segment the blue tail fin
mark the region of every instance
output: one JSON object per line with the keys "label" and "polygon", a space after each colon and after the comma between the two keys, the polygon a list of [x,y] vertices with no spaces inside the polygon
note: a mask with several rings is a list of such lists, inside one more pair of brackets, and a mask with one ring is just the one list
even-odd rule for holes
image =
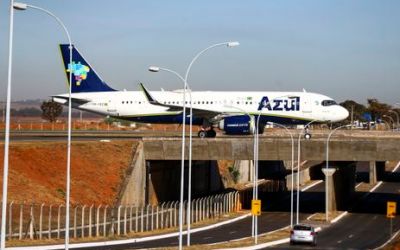
{"label": "blue tail fin", "polygon": [[72,65],[69,65],[69,44],[60,44],[60,48],[63,61],[64,67],[68,81],[69,83],[69,73],[72,69],[72,93],[87,92],[95,92],[116,91],[103,82],[94,70],[81,55],[73,45],[72,56]]}

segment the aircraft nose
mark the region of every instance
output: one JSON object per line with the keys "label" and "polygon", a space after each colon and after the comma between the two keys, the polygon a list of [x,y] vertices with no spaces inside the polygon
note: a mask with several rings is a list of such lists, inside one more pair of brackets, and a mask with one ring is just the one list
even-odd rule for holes
{"label": "aircraft nose", "polygon": [[339,115],[340,119],[340,120],[344,120],[349,116],[349,112],[346,108],[342,107],[340,107]]}

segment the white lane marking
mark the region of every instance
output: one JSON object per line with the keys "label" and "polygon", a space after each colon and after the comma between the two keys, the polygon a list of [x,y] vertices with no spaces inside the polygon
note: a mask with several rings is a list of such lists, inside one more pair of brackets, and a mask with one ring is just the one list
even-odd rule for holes
{"label": "white lane marking", "polygon": [[378,187],[382,185],[383,183],[384,182],[380,181],[369,191],[371,193],[375,191]]}
{"label": "white lane marking", "polygon": [[342,243],[342,240],[340,240],[336,242],[339,244]]}
{"label": "white lane marking", "polygon": [[347,237],[349,238],[353,238],[355,236],[352,234]]}
{"label": "white lane marking", "polygon": [[355,186],[356,189],[362,184],[364,183],[362,182],[361,182]]}
{"label": "white lane marking", "polygon": [[348,214],[348,212],[347,211],[343,213],[331,221],[331,223],[335,223],[342,219],[342,218]]}
{"label": "white lane marking", "polygon": [[233,231],[229,232],[229,234],[233,234],[237,232],[238,231]]}
{"label": "white lane marking", "polygon": [[[171,233],[160,235],[146,237],[129,239],[97,242],[83,243],[74,243],[69,245],[69,249],[80,248],[92,247],[103,246],[110,246],[133,243],[150,241],[158,239],[161,239],[173,237],[177,237],[180,233],[178,232]],[[200,228],[192,229],[191,233],[203,231],[211,229],[235,222],[248,217],[252,214],[249,213],[230,220],[214,224]],[[40,250],[45,249],[49,250],[56,249],[62,249],[66,246],[63,244],[56,245],[33,246],[25,247],[8,247],[7,250]],[[183,234],[187,234],[187,231],[183,231]]]}
{"label": "white lane marking", "polygon": [[390,239],[380,246],[372,250],[384,249],[383,248],[387,245],[391,242],[391,241],[397,237],[400,232],[400,230],[399,230],[394,234],[393,235]]}
{"label": "white lane marking", "polygon": [[291,238],[285,238],[283,239],[274,241],[262,244],[251,246],[246,247],[232,248],[227,248],[215,249],[218,250],[223,250],[221,249],[227,250],[231,249],[240,250],[248,250],[263,249],[267,247],[278,245],[286,243],[289,243],[290,239]]}
{"label": "white lane marking", "polygon": [[318,180],[320,181],[317,181],[306,187],[302,189],[301,188],[301,192],[303,192],[319,184],[323,182],[323,180]]}
{"label": "white lane marking", "polygon": [[400,166],[400,162],[398,162],[398,163],[394,169],[393,168],[392,173],[396,172],[397,170]]}
{"label": "white lane marking", "polygon": [[313,213],[315,214],[312,214],[306,218],[306,220],[310,220],[313,216],[317,214],[318,213]]}
{"label": "white lane marking", "polygon": [[213,238],[209,236],[210,237],[205,237],[203,238],[204,240]]}

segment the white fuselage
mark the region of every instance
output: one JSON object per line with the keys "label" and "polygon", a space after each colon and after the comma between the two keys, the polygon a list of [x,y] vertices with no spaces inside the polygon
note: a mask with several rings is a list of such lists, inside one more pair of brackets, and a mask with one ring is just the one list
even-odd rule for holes
{"label": "white fuselage", "polygon": [[[348,118],[348,111],[334,102],[331,98],[320,94],[304,92],[236,92],[214,91],[194,91],[186,94],[186,106],[188,107],[192,104],[193,109],[202,110],[227,116],[236,114],[251,115],[258,115],[284,119],[293,123],[298,121],[336,122]],[[139,118],[146,122],[146,117],[162,117],[181,114],[181,110],[179,110],[183,105],[183,95],[182,91],[151,91],[151,94],[159,103],[171,106],[167,107],[153,104],[148,101],[145,95],[142,91],[113,91],[109,92],[95,92],[73,93],[71,98],[86,100],[84,104],[73,103],[74,107],[79,109],[104,115],[126,119]],[[66,104],[65,98],[69,95],[67,94],[57,96],[53,96],[54,100]],[[168,123],[166,119],[160,119],[160,123]],[[176,107],[172,111],[170,107]]]}

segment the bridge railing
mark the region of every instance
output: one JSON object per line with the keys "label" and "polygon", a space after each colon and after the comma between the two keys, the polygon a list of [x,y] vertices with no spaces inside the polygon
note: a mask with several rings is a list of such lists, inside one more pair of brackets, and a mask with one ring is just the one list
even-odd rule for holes
{"label": "bridge railing", "polygon": [[[133,233],[154,231],[178,227],[179,223],[179,201],[170,201],[155,205],[136,206],[124,205],[117,206],[99,205],[80,205],[72,206],[70,210],[70,227],[69,229],[71,238],[84,238],[118,236],[128,236]],[[6,236],[8,240],[39,239],[62,239],[65,235],[65,205],[61,204],[54,205],[50,204],[30,204],[9,202],[7,209],[7,219]],[[191,223],[195,224],[204,221],[218,218],[226,214],[238,211],[240,207],[239,202],[239,192],[228,192],[230,193],[221,194],[195,199],[191,201]],[[183,221],[185,225],[187,222],[187,201],[184,202]]]}

